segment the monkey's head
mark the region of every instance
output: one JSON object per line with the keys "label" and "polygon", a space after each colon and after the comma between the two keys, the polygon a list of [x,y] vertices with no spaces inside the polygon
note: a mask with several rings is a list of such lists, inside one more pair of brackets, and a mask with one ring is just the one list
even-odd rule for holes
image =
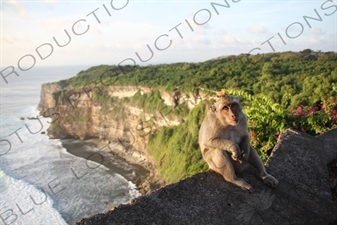
{"label": "monkey's head", "polygon": [[217,115],[220,120],[224,125],[228,124],[234,126],[236,126],[239,122],[242,116],[242,110],[241,105],[237,96],[226,95],[222,91],[219,96],[219,92],[217,92],[218,96],[217,95],[218,98],[214,105],[216,110]]}

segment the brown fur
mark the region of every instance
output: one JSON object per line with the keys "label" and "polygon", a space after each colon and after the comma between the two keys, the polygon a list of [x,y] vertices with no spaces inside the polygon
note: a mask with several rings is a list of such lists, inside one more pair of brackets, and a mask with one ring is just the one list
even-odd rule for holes
{"label": "brown fur", "polygon": [[199,135],[199,143],[203,157],[212,170],[222,175],[226,181],[230,182],[242,188],[251,192],[253,191],[252,187],[242,179],[235,175],[245,169],[248,165],[252,165],[258,172],[260,176],[267,185],[274,187],[278,184],[278,181],[272,176],[267,173],[263,164],[255,149],[250,146],[250,142],[246,117],[242,110],[239,100],[236,96],[231,96],[227,95],[223,92],[217,92],[218,98],[213,107],[204,120],[200,128]]}

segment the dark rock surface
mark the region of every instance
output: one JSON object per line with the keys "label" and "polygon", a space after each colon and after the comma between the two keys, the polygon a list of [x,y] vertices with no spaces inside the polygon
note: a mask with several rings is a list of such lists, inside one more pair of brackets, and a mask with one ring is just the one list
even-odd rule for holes
{"label": "dark rock surface", "polygon": [[[337,202],[337,158],[330,163],[328,165],[330,180],[331,190],[332,188],[333,201]],[[336,223],[337,225],[337,220]]]}
{"label": "dark rock surface", "polygon": [[113,210],[81,220],[77,225],[100,224],[216,224],[328,224],[337,224],[337,203],[332,201],[332,197],[327,164],[337,158],[337,128],[320,136],[314,137],[288,129],[281,135],[279,140],[266,164],[267,171],[279,180],[279,186],[274,190],[263,184],[254,169],[248,169],[239,175],[252,185],[255,191],[254,193],[248,193],[231,184],[225,182],[221,176],[211,171],[200,173],[174,184],[169,185],[150,194],[136,199],[128,205],[121,205]]}

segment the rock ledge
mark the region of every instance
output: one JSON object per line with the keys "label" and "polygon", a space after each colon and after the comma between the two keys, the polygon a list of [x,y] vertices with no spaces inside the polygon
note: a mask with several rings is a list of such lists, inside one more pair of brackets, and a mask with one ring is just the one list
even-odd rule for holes
{"label": "rock ledge", "polygon": [[337,203],[332,201],[332,197],[327,164],[337,158],[337,128],[320,136],[314,137],[288,129],[280,136],[279,140],[266,164],[267,171],[279,180],[279,186],[275,189],[271,189],[262,183],[254,169],[247,170],[239,175],[252,185],[255,191],[254,193],[247,193],[233,185],[225,182],[221,176],[211,171],[200,173],[176,183],[166,186],[148,195],[137,198],[127,205],[121,205],[113,210],[84,219],[76,223],[77,225],[130,224],[337,224]]}

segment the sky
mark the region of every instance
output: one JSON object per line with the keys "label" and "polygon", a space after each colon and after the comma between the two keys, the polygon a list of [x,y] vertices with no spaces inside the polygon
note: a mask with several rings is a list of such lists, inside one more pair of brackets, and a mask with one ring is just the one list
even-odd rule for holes
{"label": "sky", "polygon": [[265,0],[210,0],[160,0],[156,1],[138,0],[86,1],[76,0],[70,1],[1,0],[1,30],[0,69],[8,73],[12,70],[23,72],[38,66],[87,65],[93,66],[103,64],[113,65],[134,64],[143,65],[163,63],[186,62],[200,62],[223,56],[245,53],[255,54],[268,52],[299,51],[309,48],[315,51],[337,51],[337,0]]}

